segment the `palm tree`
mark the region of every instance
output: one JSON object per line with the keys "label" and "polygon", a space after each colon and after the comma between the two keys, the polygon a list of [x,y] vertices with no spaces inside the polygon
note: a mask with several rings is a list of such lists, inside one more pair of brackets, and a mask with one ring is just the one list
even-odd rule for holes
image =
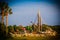
{"label": "palm tree", "polygon": [[12,9],[9,7],[7,7],[5,11],[6,19],[6,28],[8,25],[8,14],[12,14]]}
{"label": "palm tree", "polygon": [[0,14],[2,17],[2,21],[1,19],[2,23],[1,21],[2,25],[1,28],[3,32],[4,30],[3,31],[4,27],[3,25],[4,23],[4,16],[6,16],[6,34],[8,31],[8,27],[7,29],[8,25],[8,14],[12,14],[11,10],[12,10],[8,5],[6,2],[0,2]]}
{"label": "palm tree", "polygon": [[0,11],[1,11],[0,15],[2,15],[2,25],[4,22],[4,11],[6,7],[7,3],[3,2],[0,2]]}
{"label": "palm tree", "polygon": [[8,3],[5,10],[6,20],[6,36],[8,33],[8,14],[12,14],[12,10],[8,5]]}
{"label": "palm tree", "polygon": [[1,32],[4,32],[4,13],[7,3],[3,2],[0,2],[0,14],[2,18],[1,23],[2,24],[1,27]]}

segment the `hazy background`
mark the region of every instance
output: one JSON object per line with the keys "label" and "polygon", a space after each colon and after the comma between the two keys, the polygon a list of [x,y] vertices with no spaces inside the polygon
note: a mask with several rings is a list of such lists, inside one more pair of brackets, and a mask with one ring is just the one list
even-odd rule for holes
{"label": "hazy background", "polygon": [[[12,9],[13,14],[8,16],[8,24],[11,25],[24,25],[22,26],[30,25],[32,20],[33,23],[35,19],[37,22],[37,14],[39,9],[40,11],[40,15],[42,19],[42,24],[53,25],[60,25],[60,20],[59,22],[60,18],[58,14],[58,8],[57,1],[51,0],[4,0],[9,3],[9,5]],[[4,22],[6,21],[5,19]]]}

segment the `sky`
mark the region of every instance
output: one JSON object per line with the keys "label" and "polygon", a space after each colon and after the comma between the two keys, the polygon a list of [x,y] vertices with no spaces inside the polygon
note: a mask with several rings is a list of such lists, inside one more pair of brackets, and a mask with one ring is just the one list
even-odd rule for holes
{"label": "sky", "polygon": [[[8,25],[23,25],[24,26],[31,25],[31,20],[33,22],[37,22],[37,17],[38,9],[40,11],[41,21],[42,19],[42,24],[53,25],[60,25],[59,20],[58,14],[58,10],[57,6],[56,1],[52,0],[54,1],[50,0],[8,0],[10,1],[4,0],[9,3],[9,5],[12,9],[13,14],[8,16]],[[5,22],[6,20],[5,18],[4,22],[7,23]]]}

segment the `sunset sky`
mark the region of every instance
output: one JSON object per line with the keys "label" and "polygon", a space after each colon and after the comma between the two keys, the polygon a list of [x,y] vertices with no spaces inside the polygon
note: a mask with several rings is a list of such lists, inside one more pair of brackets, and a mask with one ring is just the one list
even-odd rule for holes
{"label": "sunset sky", "polygon": [[[9,5],[12,9],[13,14],[8,16],[8,24],[11,25],[24,25],[22,26],[30,25],[32,20],[33,23],[35,19],[37,22],[37,14],[39,9],[40,11],[40,15],[42,19],[42,24],[53,25],[59,25],[58,19],[59,20],[58,14],[58,10],[57,5],[55,1],[50,1],[52,0],[48,1],[50,0],[12,0],[8,1],[5,1],[9,3]],[[5,20],[4,19],[4,21],[5,21]]]}

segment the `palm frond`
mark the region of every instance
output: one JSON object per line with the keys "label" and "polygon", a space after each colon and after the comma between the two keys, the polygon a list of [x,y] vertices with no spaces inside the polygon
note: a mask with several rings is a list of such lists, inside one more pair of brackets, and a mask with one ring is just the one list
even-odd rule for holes
{"label": "palm frond", "polygon": [[8,5],[8,3],[4,2],[0,2],[0,10],[4,10],[4,14],[5,16],[7,12],[10,14],[12,14],[12,10]]}
{"label": "palm frond", "polygon": [[12,14],[12,9],[10,7],[9,14]]}
{"label": "palm frond", "polygon": [[9,13],[12,14],[12,12]]}

